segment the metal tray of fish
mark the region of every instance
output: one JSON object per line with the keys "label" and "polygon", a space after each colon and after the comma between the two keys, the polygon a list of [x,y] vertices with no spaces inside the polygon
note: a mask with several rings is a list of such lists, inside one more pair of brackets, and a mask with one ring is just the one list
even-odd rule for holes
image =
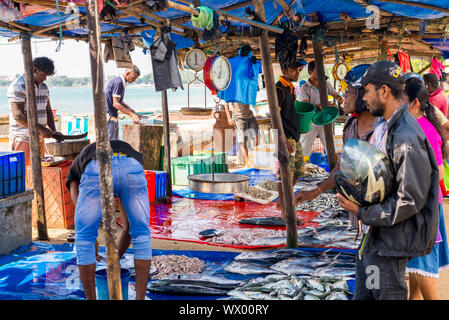
{"label": "metal tray of fish", "polygon": [[[248,188],[248,192],[246,193],[238,193],[234,194],[234,197],[241,198],[247,200],[264,205],[270,203],[275,200],[278,196],[278,192],[273,191],[269,191],[256,185]],[[255,197],[254,194],[266,195],[268,196],[263,198]]]}

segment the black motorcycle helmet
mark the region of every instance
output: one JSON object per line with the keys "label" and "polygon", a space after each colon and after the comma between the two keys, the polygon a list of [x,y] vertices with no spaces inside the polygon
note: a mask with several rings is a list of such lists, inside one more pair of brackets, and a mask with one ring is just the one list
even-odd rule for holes
{"label": "black motorcycle helmet", "polygon": [[387,194],[391,191],[394,185],[394,176],[392,166],[387,156],[380,150],[369,143],[358,139],[350,138],[344,146],[340,162],[340,170],[334,176],[337,191],[351,201],[361,206],[368,206],[377,203],[382,202]]}

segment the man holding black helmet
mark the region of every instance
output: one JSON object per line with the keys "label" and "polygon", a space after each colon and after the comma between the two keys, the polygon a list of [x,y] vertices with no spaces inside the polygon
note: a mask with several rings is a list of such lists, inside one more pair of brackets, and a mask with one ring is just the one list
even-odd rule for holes
{"label": "man holding black helmet", "polygon": [[365,90],[363,98],[372,115],[383,117],[375,129],[370,142],[386,154],[392,166],[395,177],[393,191],[387,194],[381,202],[365,206],[360,206],[348,200],[342,194],[337,194],[341,206],[359,219],[370,228],[365,235],[359,248],[356,271],[356,286],[354,299],[361,300],[374,299],[378,300],[407,299],[408,291],[405,279],[406,266],[410,258],[429,254],[437,238],[438,221],[439,173],[432,147],[415,119],[409,112],[407,103],[403,104],[403,96],[405,79],[401,68],[391,61],[380,61],[371,65],[362,79],[362,84]]}

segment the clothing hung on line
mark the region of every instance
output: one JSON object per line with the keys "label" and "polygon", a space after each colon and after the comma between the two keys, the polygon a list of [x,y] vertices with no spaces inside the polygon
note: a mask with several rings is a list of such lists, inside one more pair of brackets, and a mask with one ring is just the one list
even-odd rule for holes
{"label": "clothing hung on line", "polygon": [[256,105],[256,100],[258,88],[258,80],[259,76],[262,72],[262,68],[261,61],[258,60],[254,61],[253,54],[251,51],[247,56],[244,57],[240,55],[229,59],[232,71],[231,78],[229,85],[226,89],[218,92],[218,97],[227,102],[236,102],[251,105]]}
{"label": "clothing hung on line", "polygon": [[172,41],[168,32],[163,32],[159,38],[155,39],[150,49],[154,78],[155,87],[156,91],[161,91],[171,89],[183,88],[183,86],[175,55],[175,49],[176,43]]}
{"label": "clothing hung on line", "polygon": [[136,48],[132,42],[130,37],[126,36],[120,36],[118,37],[114,37],[106,43],[104,51],[104,60],[106,64],[110,60],[116,61],[116,66],[119,68],[131,68],[133,65],[131,57],[129,52],[134,50]]}

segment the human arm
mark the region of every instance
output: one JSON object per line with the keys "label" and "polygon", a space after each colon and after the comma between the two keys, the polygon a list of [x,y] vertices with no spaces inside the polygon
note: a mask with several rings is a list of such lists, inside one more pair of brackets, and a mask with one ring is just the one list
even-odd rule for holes
{"label": "human arm", "polygon": [[121,102],[119,97],[113,96],[113,107],[120,111],[121,112],[131,117],[131,118],[136,125],[140,120],[141,118],[141,116],[136,113],[132,108],[128,106],[125,102],[122,101]]}
{"label": "human arm", "polygon": [[225,110],[228,121],[229,126],[234,127],[235,127],[235,124],[233,119],[232,116],[231,112],[229,108],[229,103],[227,102],[225,102]]}
{"label": "human arm", "polygon": [[[23,102],[10,102],[11,112],[14,119],[18,123],[26,128],[28,128],[28,121],[27,117],[24,112],[25,108],[25,103]],[[39,124],[38,123],[38,128],[39,134],[46,138],[48,138],[52,137],[52,130],[43,126]]]}
{"label": "human arm", "polygon": [[339,164],[338,162],[330,174],[328,178],[318,184],[317,185],[314,189],[308,190],[301,190],[295,197],[295,205],[296,205],[305,201],[309,201],[314,199],[318,197],[320,194],[325,192],[335,187],[334,176],[334,175],[339,169]]}
{"label": "human arm", "polygon": [[78,181],[73,180],[71,181],[70,182],[70,193],[72,201],[72,203],[76,206],[78,198],[79,192],[79,188],[80,182]]}

